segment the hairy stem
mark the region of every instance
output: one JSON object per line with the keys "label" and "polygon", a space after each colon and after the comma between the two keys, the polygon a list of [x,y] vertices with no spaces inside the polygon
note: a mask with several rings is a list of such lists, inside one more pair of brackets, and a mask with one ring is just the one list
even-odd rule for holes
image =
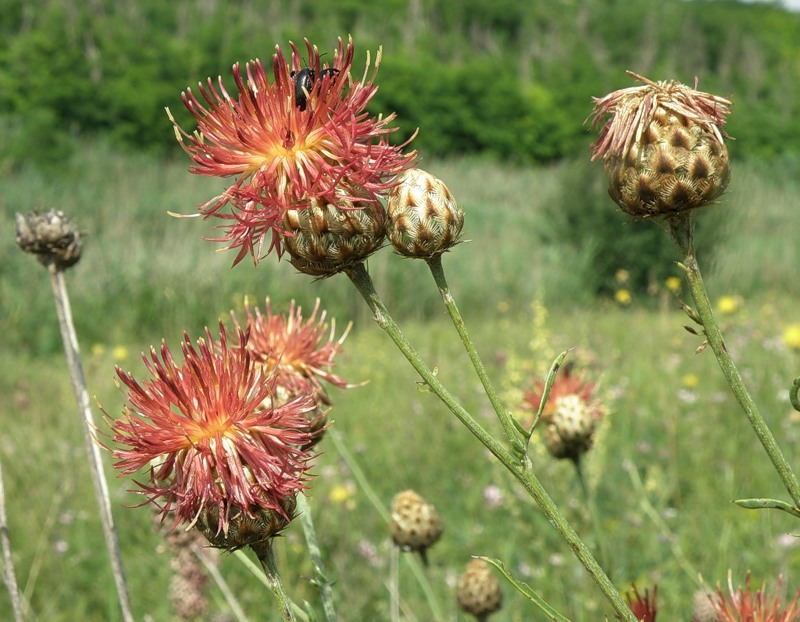
{"label": "hairy stem", "polygon": [[322,555],[319,547],[308,501],[303,492],[297,494],[297,504],[300,518],[314,570],[314,583],[319,587],[326,621],[334,622],[338,619],[333,598],[332,584],[327,575],[322,559]]}
{"label": "hairy stem", "polygon": [[378,295],[364,265],[358,264],[346,272],[373,312],[374,318],[432,390],[483,445],[516,477],[570,547],[575,555],[596,583],[615,611],[619,619],[628,622],[638,622],[618,591],[546,491],[534,474],[529,460],[516,458],[488,433],[460,404],[431,371],[396,324]]}
{"label": "hairy stem", "polygon": [[488,398],[503,427],[507,438],[509,442],[517,436],[513,421],[513,415],[503,404],[486,371],[482,361],[473,343],[468,334],[466,326],[456,304],[455,300],[450,291],[445,277],[440,254],[426,261],[442,297],[444,304],[459,335]]}
{"label": "hairy stem", "polygon": [[296,622],[297,619],[294,614],[296,606],[291,600],[286,591],[280,576],[275,558],[271,539],[269,539],[258,545],[252,545],[251,547],[256,554],[261,564],[268,583],[277,601],[284,622]]}
{"label": "hairy stem", "polygon": [[746,387],[736,366],[728,350],[711,305],[693,249],[691,221],[678,220],[668,223],[671,235],[686,256],[681,266],[687,277],[695,304],[695,312],[703,327],[705,336],[734,395],[739,403],[795,505],[800,507],[800,483],[782,452],[775,438]]}

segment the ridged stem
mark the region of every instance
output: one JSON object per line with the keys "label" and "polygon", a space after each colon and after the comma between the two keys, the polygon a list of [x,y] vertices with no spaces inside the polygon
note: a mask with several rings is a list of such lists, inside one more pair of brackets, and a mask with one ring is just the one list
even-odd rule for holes
{"label": "ridged stem", "polygon": [[497,441],[464,409],[427,366],[394,321],[377,293],[364,265],[359,263],[345,272],[368,304],[378,324],[389,336],[414,368],[431,389],[453,413],[488,450],[513,474],[539,506],[547,518],[570,547],[575,555],[596,583],[615,611],[619,619],[628,622],[638,622],[620,594],[586,546],[550,497],[532,471],[529,459],[517,459]]}
{"label": "ridged stem", "polygon": [[795,505],[800,508],[800,483],[781,450],[775,438],[746,387],[727,348],[722,334],[712,308],[693,249],[692,222],[688,218],[667,222],[670,233],[685,255],[684,262],[680,265],[687,277],[695,304],[695,312],[703,327],[706,340],[716,356],[719,365],[736,399],[739,403]]}
{"label": "ridged stem", "polygon": [[442,297],[443,302],[467,352],[474,369],[494,410],[502,425],[507,438],[509,442],[517,436],[513,421],[513,415],[503,404],[487,373],[480,357],[468,333],[467,329],[454,298],[450,292],[443,269],[441,258],[441,253],[427,260],[431,273]]}
{"label": "ridged stem", "polygon": [[4,582],[6,586],[12,606],[15,622],[24,622],[25,618],[14,566],[8,528],[5,501],[5,495],[2,474],[2,469],[0,466],[0,543],[2,546],[2,554],[4,570]]}
{"label": "ridged stem", "polygon": [[64,271],[51,262],[47,266],[55,301],[57,314],[72,387],[82,419],[82,427],[85,444],[88,455],[92,479],[99,508],[106,546],[110,556],[112,569],[123,619],[126,622],[133,622],[134,620],[117,533],[112,515],[109,492],[103,469],[100,448],[94,441],[93,433],[95,426],[81,361],[77,337],[74,327],[69,299],[64,276]]}
{"label": "ridged stem", "polygon": [[327,576],[318,542],[309,504],[305,495],[301,492],[296,496],[300,522],[303,528],[309,553],[314,569],[314,584],[319,586],[326,622],[336,622],[338,618],[333,598],[333,591],[331,582]]}
{"label": "ridged stem", "polygon": [[270,588],[274,595],[281,612],[282,618],[285,622],[297,622],[294,613],[296,606],[289,597],[282,582],[275,558],[272,543],[272,539],[269,539],[258,545],[251,545],[262,566],[266,578]]}

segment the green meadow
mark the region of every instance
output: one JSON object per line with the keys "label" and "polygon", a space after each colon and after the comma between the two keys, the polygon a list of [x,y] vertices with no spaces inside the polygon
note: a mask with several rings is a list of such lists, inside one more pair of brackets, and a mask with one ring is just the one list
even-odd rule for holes
{"label": "green meadow", "polygon": [[[284,311],[293,298],[310,312],[318,296],[340,331],[354,322],[335,372],[361,387],[333,391],[332,432],[321,443],[308,494],[342,621],[388,620],[392,546],[378,504],[387,509],[395,493],[411,487],[436,506],[446,528],[424,571],[414,557],[400,556],[399,587],[403,617],[409,621],[467,620],[455,607],[454,584],[472,554],[498,558],[570,620],[589,622],[612,615],[599,592],[543,515],[512,479],[429,391],[376,325],[346,277],[313,281],[274,256],[230,267],[234,255],[201,238],[216,236],[211,223],[167,214],[186,213],[224,188],[222,181],[188,175],[185,162],[119,152],[101,142],[85,144],[57,171],[11,170],[3,182],[0,262],[0,456],[17,577],[34,621],[120,620],[74,399],[71,393],[46,271],[14,245],[14,213],[57,207],[74,219],[85,234],[84,257],[66,276],[90,393],[113,418],[125,403],[114,381],[115,364],[142,377],[141,352],[164,339],[176,352],[184,330],[193,338],[248,302]],[[537,441],[533,456],[539,478],[621,589],[658,587],[659,620],[688,620],[700,577],[709,585],[744,582],[746,574],[772,589],[783,574],[783,592],[791,595],[800,583],[799,523],[786,513],[740,509],[733,499],[787,496],[708,350],[697,352],[701,339],[682,328],[690,322],[678,304],[689,292],[671,293],[664,278],[680,274],[670,258],[655,264],[649,247],[598,274],[600,259],[631,240],[631,223],[599,229],[597,211],[619,218],[604,192],[601,166],[564,163],[538,168],[519,168],[481,159],[423,160],[422,167],[444,179],[466,213],[464,241],[443,258],[450,287],[493,379],[514,410],[521,413],[520,396],[566,348],[577,369],[595,381],[609,413],[585,465],[591,504],[585,498],[571,463],[553,461]],[[800,188],[795,161],[767,165],[735,161],[730,189],[718,205],[698,212],[698,236],[713,228],[713,242],[697,253],[732,354],[790,462],[800,456],[800,415],[789,404],[789,386],[800,371],[798,296]],[[385,248],[368,261],[377,288],[412,342],[469,411],[498,436],[502,434],[423,262],[405,261]],[[130,480],[118,478],[104,455],[137,620],[169,620],[169,556],[148,508],[139,506]],[[302,532],[295,520],[276,544],[278,560],[291,597],[320,607]],[[270,594],[234,555],[222,554],[218,568],[249,620],[278,620]],[[545,620],[542,614],[504,582],[504,606],[496,621]],[[229,603],[212,582],[208,620],[232,620]],[[10,602],[0,592],[0,618],[9,618]],[[577,231],[586,244],[576,245],[566,238]],[[589,187],[584,197],[568,190]]]}

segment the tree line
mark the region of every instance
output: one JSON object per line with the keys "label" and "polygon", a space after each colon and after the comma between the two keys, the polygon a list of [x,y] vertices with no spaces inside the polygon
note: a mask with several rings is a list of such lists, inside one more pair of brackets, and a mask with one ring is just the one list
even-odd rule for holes
{"label": "tree line", "polygon": [[230,65],[258,57],[268,64],[275,45],[310,38],[322,51],[334,49],[337,36],[354,36],[358,66],[381,45],[383,54],[375,112],[398,112],[399,140],[422,128],[415,146],[428,155],[482,154],[524,164],[543,163],[585,152],[590,136],[583,122],[591,108],[591,98],[635,83],[623,73],[627,68],[653,79],[676,79],[726,97],[735,102],[728,132],[735,137],[734,156],[764,159],[798,155],[800,147],[800,15],[783,10],[778,3],[741,3],[734,0],[556,0],[534,3],[511,0],[389,0],[375,4],[360,0],[133,0],[125,3],[114,0],[0,0],[0,167],[27,161],[59,162],[76,136],[101,135],[121,145],[166,154],[176,149],[165,106],[191,127],[180,100],[180,91],[210,76],[221,76],[231,85]]}

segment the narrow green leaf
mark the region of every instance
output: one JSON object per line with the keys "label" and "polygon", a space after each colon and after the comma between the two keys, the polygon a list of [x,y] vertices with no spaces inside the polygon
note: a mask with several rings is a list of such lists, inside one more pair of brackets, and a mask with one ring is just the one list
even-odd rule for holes
{"label": "narrow green leaf", "polygon": [[556,611],[540,596],[529,586],[513,577],[507,570],[502,562],[498,560],[481,556],[477,556],[496,568],[514,588],[536,605],[549,619],[555,622],[570,622],[569,619],[561,615]]}
{"label": "narrow green leaf", "polygon": [[786,502],[780,500],[765,498],[751,498],[749,499],[745,499],[735,500],[734,503],[746,509],[776,509],[784,511],[796,517],[800,518],[800,509]]}

